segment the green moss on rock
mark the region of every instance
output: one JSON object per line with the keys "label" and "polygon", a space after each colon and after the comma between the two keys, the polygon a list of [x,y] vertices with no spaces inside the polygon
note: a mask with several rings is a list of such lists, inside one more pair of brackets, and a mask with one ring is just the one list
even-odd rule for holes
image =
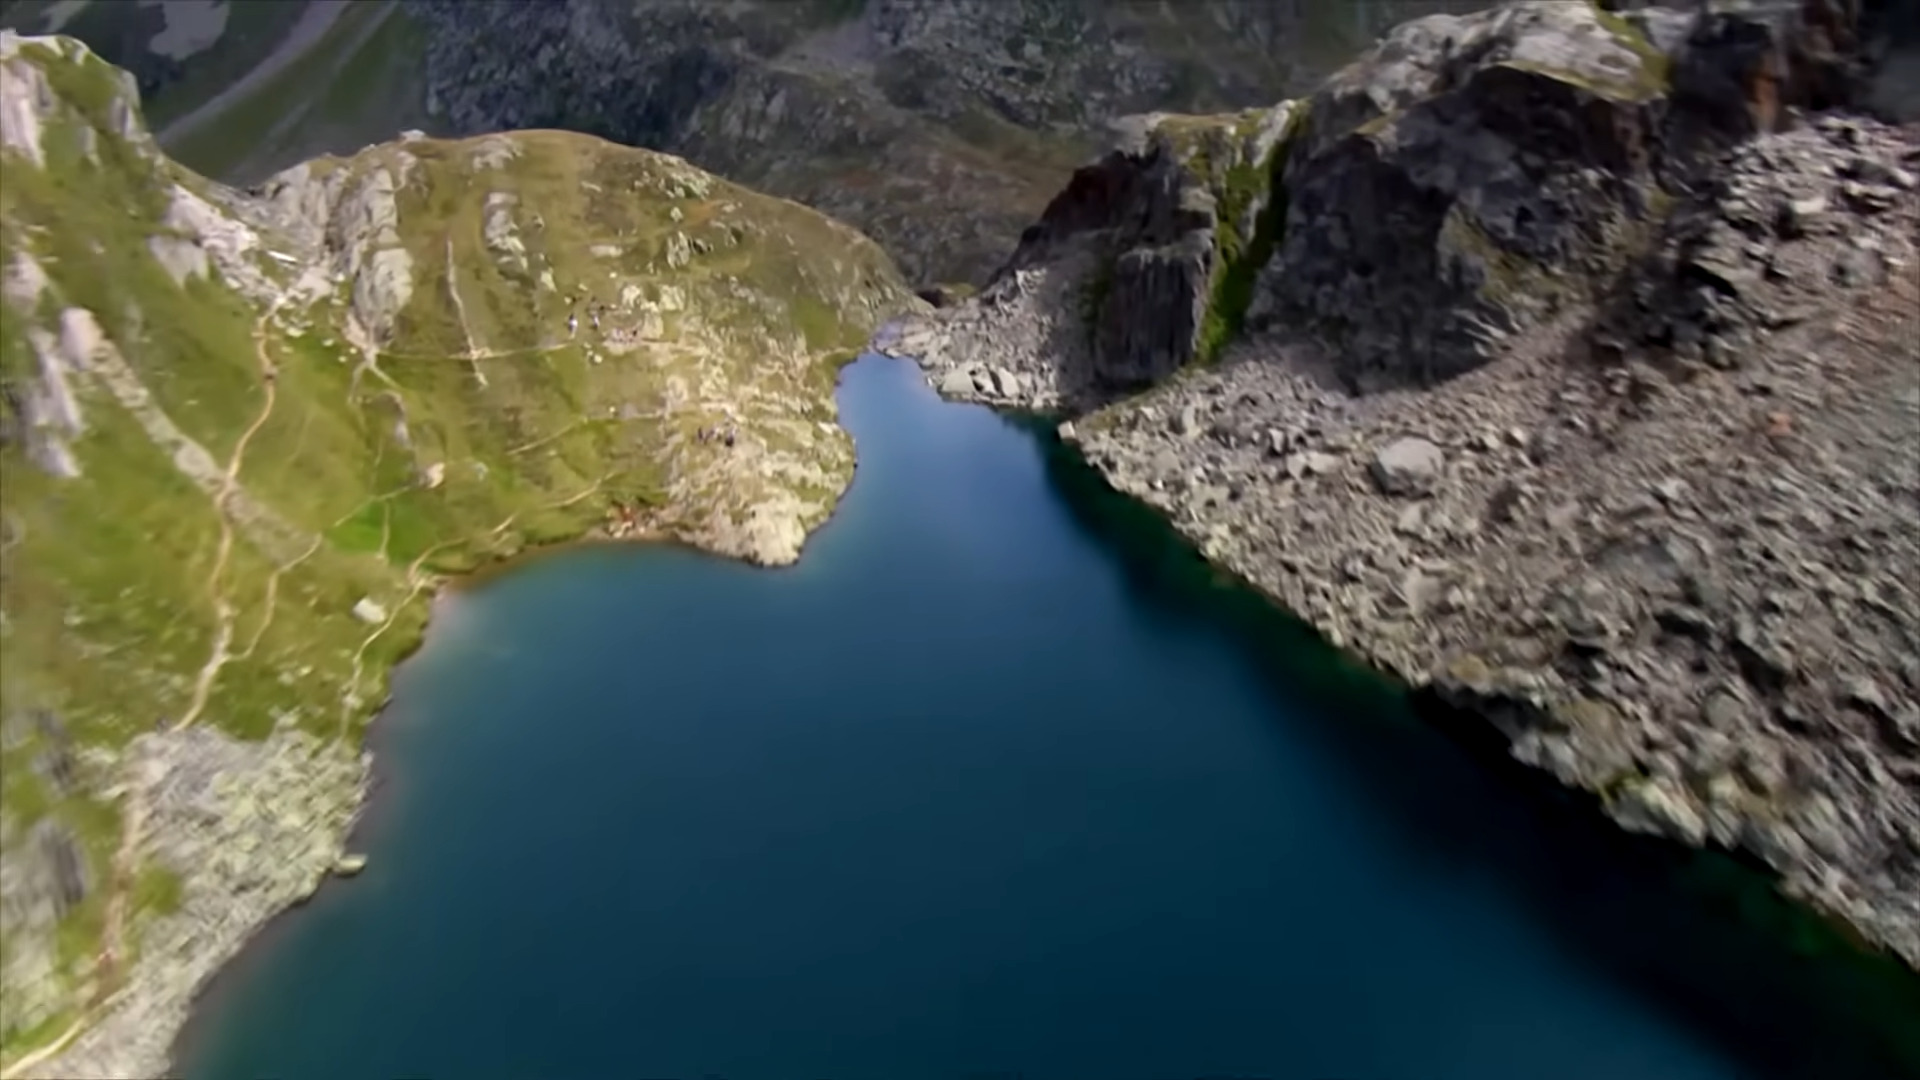
{"label": "green moss on rock", "polygon": [[[1307,112],[1304,101],[1293,106],[1284,131],[1261,161],[1240,161],[1227,170],[1217,189],[1214,262],[1210,293],[1194,356],[1200,364],[1212,363],[1241,332],[1260,270],[1270,261],[1283,236],[1288,207],[1284,176],[1297,135],[1303,131]],[[1250,123],[1244,116],[1232,129],[1237,138],[1248,141],[1257,131],[1257,119]],[[1257,203],[1250,234],[1242,235],[1241,223]]]}

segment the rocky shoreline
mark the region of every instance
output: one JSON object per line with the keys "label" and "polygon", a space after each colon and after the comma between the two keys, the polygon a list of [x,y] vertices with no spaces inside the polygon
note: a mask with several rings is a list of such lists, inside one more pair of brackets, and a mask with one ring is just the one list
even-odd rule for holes
{"label": "rocky shoreline", "polygon": [[[1205,331],[1236,253],[1221,240],[1264,209],[1220,182],[1219,152],[1246,133],[1223,126],[1200,163],[1165,126],[1083,171],[979,299],[899,328],[884,350],[916,359],[944,397],[1066,414],[1061,433],[1111,485],[1160,511],[1207,556],[1374,665],[1492,725],[1520,760],[1595,794],[1622,827],[1746,853],[1779,873],[1784,889],[1920,969],[1920,602],[1911,585],[1920,547],[1911,525],[1920,509],[1920,181],[1920,133],[1833,111],[1820,77],[1721,115],[1676,88],[1717,75],[1742,95],[1766,50],[1727,51],[1743,34],[1814,51],[1841,38],[1808,33],[1819,3],[1788,24],[1644,12],[1629,51],[1664,50],[1662,90],[1593,88],[1619,30],[1580,5],[1517,5],[1486,16],[1412,23],[1300,108],[1312,116],[1274,170],[1287,225],[1258,274],[1237,344],[1208,356]],[[1512,79],[1516,54],[1558,62],[1521,127],[1473,96],[1476,78]],[[1620,158],[1596,162],[1550,140],[1561,118],[1614,111]],[[1400,97],[1370,111],[1351,88],[1384,86]],[[1101,305],[1129,276],[1141,283],[1121,310]],[[1533,187],[1514,189],[1511,163],[1531,160]],[[1443,123],[1451,142],[1425,142],[1424,127]],[[1836,46],[1824,76],[1846,73]]]}
{"label": "rocky shoreline", "polygon": [[198,991],[274,917],[311,897],[328,875],[357,873],[359,861],[347,854],[344,844],[366,798],[372,759],[288,726],[264,742],[250,743],[201,727],[138,737],[128,748],[129,799],[139,801],[144,824],[142,841],[151,859],[175,873],[183,886],[174,911],[143,922],[138,945],[140,958],[102,1016],[56,1052],[18,1073],[27,1076],[157,1076],[166,1073],[175,1036],[186,1023]]}

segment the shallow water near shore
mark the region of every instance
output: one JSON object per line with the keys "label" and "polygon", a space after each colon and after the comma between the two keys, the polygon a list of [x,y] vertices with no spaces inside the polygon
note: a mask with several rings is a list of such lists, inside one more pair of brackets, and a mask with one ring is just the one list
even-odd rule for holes
{"label": "shallow water near shore", "polygon": [[848,1080],[1271,1077],[1444,1080],[1894,1076],[1900,1016],[1920,1003],[1909,977],[1733,916],[1727,905],[1769,906],[1742,871],[1620,836],[1577,807],[1560,807],[1412,718],[1402,698],[1201,564],[1141,509],[1116,498],[1032,425],[937,400],[909,363],[868,358],[848,369],[839,400],[861,456],[853,490],[796,567],[767,572],[677,549],[586,547],[536,559],[444,604],[424,650],[400,672],[377,739],[385,785],[358,846],[372,857],[365,872],[284,919],[220,980],[184,1043],[180,1071],[196,1080],[526,1076]]}

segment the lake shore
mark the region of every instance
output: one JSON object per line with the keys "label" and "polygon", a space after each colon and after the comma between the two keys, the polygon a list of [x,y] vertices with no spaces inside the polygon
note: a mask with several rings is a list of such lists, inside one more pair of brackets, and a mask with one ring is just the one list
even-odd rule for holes
{"label": "lake shore", "polygon": [[[1621,935],[1610,951],[1595,949],[1596,958],[1625,971],[1650,964],[1679,1007],[1692,1012],[1722,988],[1720,970],[1689,971],[1646,950],[1653,940],[1711,939],[1716,964],[1751,964],[1759,974],[1753,1007],[1777,1008],[1794,990],[1780,975],[1800,961],[1805,978],[1828,993],[1835,1012],[1797,1016],[1801,1027],[1852,1039],[1836,1059],[1836,1075],[1867,1075],[1875,1060],[1920,1062],[1920,1048],[1902,1044],[1900,1021],[1920,999],[1905,973],[1857,952],[1815,916],[1783,903],[1762,875],[1704,853],[1691,853],[1652,838],[1626,836],[1610,828],[1594,803],[1568,803],[1557,785],[1540,783],[1542,775],[1515,762],[1496,744],[1470,746],[1481,763],[1519,787],[1555,835],[1577,837],[1582,850],[1563,852],[1563,857],[1597,875],[1614,866],[1631,880],[1656,878],[1668,882],[1667,908],[1648,907],[1648,890],[1620,892],[1625,907],[1608,921]],[[1282,642],[1274,656],[1282,677],[1312,679],[1315,695],[1376,702],[1368,708],[1405,709],[1405,685],[1354,657],[1330,664],[1318,654],[1334,655],[1320,634],[1228,567],[1210,560],[1161,508],[1118,489],[1071,444],[1043,433],[1056,483],[1138,573],[1187,591],[1195,574],[1207,579],[1225,607],[1211,617],[1227,618],[1261,640]],[[315,895],[264,920],[194,997],[194,1014],[173,1042],[175,1063],[190,1056],[229,988],[245,980],[249,964],[270,962],[281,932],[307,910],[353,882],[325,882]],[[403,779],[373,770],[344,847],[367,851],[390,826],[391,785]],[[437,597],[431,624],[446,633],[461,591],[528,565],[518,559],[495,573],[462,582]],[[368,734],[367,750],[375,764],[381,761],[382,736],[397,721],[390,702]],[[1418,792],[1406,792],[1409,819],[1434,811],[1416,806]],[[1458,741],[1475,744],[1474,727],[1447,730]],[[1029,428],[1049,426],[1029,414],[1016,422]],[[1441,718],[1426,710],[1421,718],[1447,729]],[[433,647],[432,631],[411,660]],[[376,858],[365,873],[378,875],[383,866]],[[1728,1016],[1713,1015],[1710,1023],[1729,1024]],[[1807,1030],[1796,1035],[1817,1042]]]}
{"label": "lake shore", "polygon": [[[1844,97],[1789,86],[1798,106],[1706,103],[1687,87],[1757,62],[1719,37],[1733,26],[1787,55],[1809,40],[1794,11],[1706,17],[1644,12],[1619,25],[1583,5],[1521,5],[1455,21],[1409,23],[1311,98],[1240,116],[1147,118],[1133,139],[1083,168],[980,296],[912,322],[882,348],[916,359],[944,397],[1061,413],[1062,432],[1115,487],[1152,505],[1208,556],[1380,669],[1482,718],[1520,760],[1593,795],[1620,826],[1693,846],[1741,851],[1780,874],[1784,889],[1912,968],[1920,967],[1920,621],[1907,570],[1920,556],[1906,520],[1920,502],[1910,438],[1920,411],[1910,364],[1920,227],[1917,132],[1844,110]],[[1659,80],[1623,93],[1592,81],[1599,70],[1645,60]],[[1489,58],[1526,47],[1563,52],[1564,67],[1522,73]],[[1613,116],[1613,135],[1550,136],[1584,109]],[[1851,79],[1844,49],[1805,61]],[[1511,79],[1538,91],[1516,125]],[[1391,109],[1368,93],[1384,83],[1405,89]]]}
{"label": "lake shore", "polygon": [[[380,734],[392,704],[389,692],[375,711],[358,748],[323,741],[286,722],[263,744],[245,743],[205,728],[143,734],[130,743],[131,775],[151,777],[154,787],[138,795],[145,827],[138,839],[163,866],[186,868],[178,908],[147,923],[126,985],[35,1049],[6,1065],[5,1080],[61,1080],[76,1076],[160,1076],[193,1045],[201,1015],[219,1008],[223,988],[238,972],[271,952],[277,929],[331,889],[347,888],[362,871],[354,861],[380,826],[381,791],[393,778],[378,769]],[[542,543],[457,576],[442,576],[404,606],[423,605],[430,613],[388,671],[369,673],[375,685],[390,688],[398,672],[431,642],[463,591],[479,588],[534,561],[586,547],[666,546],[693,550],[768,570],[797,564],[806,543],[740,549],[739,537],[720,533],[712,545],[665,535],[614,536],[598,527],[581,537]],[[832,519],[830,515],[802,528],[808,538]],[[849,468],[834,505],[853,481]],[[385,625],[401,625],[403,611],[395,611]]]}
{"label": "lake shore", "polygon": [[[1879,1010],[1896,1018],[1906,1014],[1882,1003],[1900,1004],[1899,997],[1852,968],[1845,954],[1825,954],[1826,942],[1795,960],[1794,947],[1781,927],[1755,920],[1766,913],[1747,906],[1757,898],[1761,902],[1772,897],[1764,880],[1743,872],[1704,883],[1694,878],[1714,878],[1712,866],[1703,875],[1689,871],[1693,855],[1670,844],[1620,834],[1588,807],[1565,805],[1556,792],[1536,790],[1522,800],[1480,797],[1481,790],[1500,787],[1488,781],[1504,760],[1497,752],[1486,760],[1496,767],[1491,774],[1462,761],[1409,712],[1403,688],[1363,665],[1332,652],[1313,630],[1209,563],[1149,505],[1114,490],[1069,447],[1043,432],[1038,432],[1048,485],[1073,511],[1083,527],[1085,541],[1111,552],[1127,573],[1129,595],[1153,611],[1150,622],[1209,642],[1208,652],[1250,650],[1245,659],[1221,660],[1227,668],[1245,665],[1262,673],[1261,682],[1271,683],[1274,699],[1262,708],[1278,708],[1275,733],[1300,739],[1294,760],[1315,778],[1312,782],[1341,788],[1357,783],[1355,812],[1378,814],[1387,832],[1380,835],[1362,829],[1362,834],[1348,836],[1350,824],[1333,821],[1315,823],[1310,813],[1289,825],[1290,815],[1266,816],[1272,825],[1255,830],[1279,838],[1298,835],[1316,854],[1301,850],[1275,866],[1284,879],[1302,868],[1311,871],[1314,858],[1356,859],[1367,864],[1403,847],[1423,851],[1419,861],[1438,871],[1430,883],[1435,887],[1395,901],[1376,892],[1354,902],[1387,905],[1377,916],[1394,925],[1373,925],[1364,917],[1342,932],[1360,935],[1334,952],[1355,951],[1355,962],[1365,969],[1363,956],[1410,931],[1418,938],[1426,919],[1448,919],[1461,879],[1497,883],[1497,891],[1520,899],[1513,913],[1529,926],[1537,924],[1575,958],[1568,962],[1580,974],[1576,981],[1592,978],[1627,990],[1629,998],[1646,999],[1657,1014],[1671,1014],[1671,1022],[1696,1031],[1712,1031],[1711,1042],[1726,1048],[1735,1060],[1746,1060],[1759,1076],[1884,1076],[1871,1070],[1885,1041],[1863,1035],[1843,1014]],[[399,878],[381,881],[383,870],[415,879],[406,889],[413,901],[401,901],[397,893],[385,899],[352,888],[328,886],[303,912],[309,932],[321,934],[322,945],[309,940],[303,948],[295,937],[280,937],[275,928],[256,940],[255,960],[293,965],[292,969],[265,975],[254,967],[252,974],[263,978],[248,991],[257,1000],[262,995],[287,999],[281,1005],[249,1010],[245,1040],[250,1049],[238,1057],[224,1056],[222,1070],[244,1066],[249,1073],[281,1058],[260,1026],[288,1022],[287,1035],[305,1049],[288,1051],[287,1075],[305,1075],[322,1059],[313,1056],[332,1036],[327,1033],[354,1011],[341,1012],[330,1022],[302,1022],[271,1020],[277,1010],[308,1011],[295,1003],[310,992],[323,993],[314,978],[346,977],[320,973],[333,970],[333,961],[316,959],[348,947],[341,935],[353,921],[368,918],[367,904],[381,907],[386,927],[380,931],[364,923],[352,936],[409,935],[426,911],[446,911],[448,919],[459,920],[449,906],[446,890],[419,880],[424,871],[422,860],[439,858],[440,836],[453,821],[467,823],[489,838],[481,846],[491,851],[512,851],[531,841],[483,813],[477,819],[455,804],[430,811],[418,800],[437,797],[423,788],[408,790],[403,802],[414,804],[409,819],[392,817],[400,803],[391,799],[400,792],[393,784],[425,782],[416,777],[389,772],[363,814],[355,845],[367,845],[375,858],[360,884],[379,890],[393,890]],[[624,649],[657,654],[661,642],[638,632],[630,639],[624,634],[606,635],[608,613],[630,608],[639,597],[595,603],[588,596],[608,596],[606,586],[581,584],[559,561],[518,567],[540,580],[502,578],[495,583],[502,593],[519,595],[492,617],[519,623],[534,615],[551,623],[517,645],[506,643],[497,654],[489,644],[457,663],[482,663],[499,672],[493,689],[477,690],[475,698],[454,691],[454,698],[443,703],[438,723],[480,715],[470,712],[481,700],[499,700],[504,689],[557,676],[576,681],[582,668],[564,662],[554,669],[550,650],[535,645],[548,642],[567,655],[589,642],[608,642],[616,655]],[[878,579],[868,589],[880,596],[894,596],[902,568],[921,562],[922,529],[926,541],[938,536],[948,511],[962,511],[972,521],[1007,499],[1005,486],[962,483],[966,502],[951,506],[945,499],[934,499],[935,508],[914,509],[906,504],[884,512],[863,505],[847,518],[835,517],[859,532],[883,516],[929,513],[924,525],[913,526],[893,542],[912,539],[913,547],[870,562],[864,541],[853,541],[844,532],[821,555],[828,562],[814,567],[812,574],[826,573],[809,587],[790,582],[771,589],[778,597],[790,598],[811,590],[840,596],[853,580]],[[511,777],[551,775],[557,767],[565,776],[579,767],[578,753],[534,751],[531,746],[498,743],[503,731],[515,729],[526,703],[506,707],[495,719],[465,734],[450,727],[432,742],[416,742],[408,751],[418,769],[432,762],[440,792],[458,777],[474,776],[475,787],[509,798],[525,798],[544,787],[510,790],[502,781]],[[484,869],[497,863],[521,868],[513,872],[551,879],[552,869],[577,864],[578,850],[526,865],[517,858],[503,862],[492,856],[474,864],[468,856],[438,867],[432,873],[432,881],[448,881],[454,866],[482,872],[484,880],[503,882],[503,891],[525,895],[522,900],[483,904],[484,912],[466,919],[475,931],[497,922],[504,911],[522,910],[518,904],[533,903],[525,912],[574,911],[575,918],[591,920],[624,908],[618,888],[606,903],[597,903],[586,894],[568,900],[569,890],[507,888],[497,871]],[[657,603],[667,605],[655,621],[664,620],[671,638],[690,633],[705,643],[694,651],[705,656],[705,649],[729,638],[731,616],[708,611],[707,591],[720,585],[712,603],[723,611],[741,598],[724,599],[736,586],[758,596],[767,586],[746,584],[747,574],[729,567],[715,577],[698,574],[701,584],[671,585]],[[658,686],[662,673],[645,674],[635,684],[639,696],[613,708],[623,716],[636,709],[671,709],[676,716],[687,712],[685,702],[706,701],[711,673],[725,670],[725,661],[689,659],[692,672],[686,679],[667,678],[682,685],[677,692]],[[946,557],[963,555],[956,580],[967,593],[976,591],[975,576],[1013,553],[999,546],[1010,539],[999,526],[983,525],[979,531],[946,547],[944,542],[934,543]],[[377,979],[381,985],[367,984],[373,1010],[391,1009],[396,1002],[416,1000],[435,947],[446,948],[454,943],[444,939],[410,959],[393,956],[408,972],[396,975],[399,986],[383,985],[389,980]],[[752,759],[775,759],[765,763],[778,773],[810,759],[791,757],[796,746],[785,742],[790,725],[775,722],[765,734],[773,740],[766,749],[742,751],[742,733],[713,734],[730,758],[736,751]],[[637,775],[617,766],[613,771],[639,790],[669,784],[681,786],[666,774],[647,779],[647,761],[653,771],[687,776],[695,789],[712,786],[697,777],[723,775],[695,767],[689,774],[649,753],[630,763],[642,770]],[[388,754],[390,740],[407,733],[409,685],[398,687],[398,702],[375,729],[371,746],[386,769],[405,768],[406,763]],[[363,1067],[399,1068],[407,1062],[472,1058],[476,1051],[434,1050],[434,1037],[406,1036],[406,1053],[390,1052],[377,1062],[372,1057],[361,1061]],[[703,731],[729,710],[691,721],[658,715],[665,732],[647,736],[644,744],[665,751],[680,744],[692,732],[672,733],[690,723],[693,731]],[[382,855],[381,845],[396,843],[408,827],[420,833],[422,819],[412,816],[425,812],[439,823],[431,829],[432,836],[415,836],[411,856]],[[629,887],[648,897],[675,887],[657,878],[673,872],[648,858],[647,867]],[[625,575],[619,566],[635,567],[647,561],[589,553],[582,561],[600,567],[588,577],[611,570],[617,579]],[[883,463],[876,468],[874,482],[895,487],[915,485],[901,478],[922,466]],[[521,977],[546,986],[558,971],[569,970],[564,960],[546,957]],[[366,963],[374,963],[356,978],[364,978],[388,957],[393,942],[366,946],[372,951],[347,967],[360,972]],[[493,743],[495,750],[452,761],[452,749],[439,741]],[[1157,820],[1158,813],[1173,811],[1177,819],[1183,815],[1173,807],[1157,810],[1151,799],[1124,812],[1129,817],[1144,816]],[[443,664],[438,679],[443,695],[469,679]],[[1095,744],[1067,752],[1071,758],[1090,768],[1103,754]],[[1179,744],[1199,734],[1182,734],[1184,725],[1157,722],[1152,727]],[[582,1068],[586,1059],[562,1055],[547,1063],[561,1074]],[[628,814],[617,815],[650,834],[673,826],[649,814],[645,825]],[[975,428],[990,426],[976,410],[954,410],[955,419]],[[564,645],[556,638],[557,627],[582,622],[579,640]],[[452,622],[439,621],[440,641],[453,645],[459,637],[456,612]],[[708,564],[709,560],[669,559],[681,569],[668,576],[676,582],[693,572],[693,563]],[[1131,722],[1108,730],[1103,721],[1072,725],[1119,736],[1132,729]],[[248,980],[248,958],[229,968],[235,990]],[[1320,964],[1332,962],[1333,956],[1317,953],[1301,972],[1309,982]],[[806,617],[788,598],[774,601],[783,618]],[[1301,705],[1288,703],[1316,702],[1313,709],[1327,715],[1311,719],[1290,713]],[[1097,581],[1105,578],[1104,572],[1079,570],[1067,575],[1067,580]],[[611,777],[580,776],[582,787],[604,789]],[[817,671],[821,668],[814,649],[794,670]],[[910,368],[887,373],[885,381],[919,380]],[[613,878],[594,890],[595,896],[623,878],[618,866],[607,867]],[[724,798],[725,818],[738,817],[737,799]],[[657,975],[644,981],[661,983],[663,992],[672,992],[673,978]],[[601,609],[599,615],[571,613],[579,602]],[[1031,431],[1037,426],[1029,417],[1004,422]],[[784,925],[778,910],[767,911],[768,928]],[[1024,478],[1030,465],[996,465]],[[836,738],[828,742],[836,759],[849,745]],[[206,1010],[222,1008],[216,992],[202,1002]],[[953,610],[962,623],[980,613],[967,614],[965,602]],[[432,640],[413,660],[429,660],[434,656]],[[1468,979],[1465,989],[1480,993],[1486,980]],[[928,441],[949,454],[953,444],[939,439]],[[292,933],[302,924],[292,919],[278,924]],[[685,958],[666,964],[667,971],[683,970]],[[1051,710],[1013,725],[1023,729]],[[664,851],[678,853],[684,842],[669,842]],[[613,730],[632,730],[623,720],[613,720]],[[592,753],[597,760],[608,757],[605,744]],[[1575,1026],[1592,1022],[1593,1017],[1568,1018]],[[531,931],[526,944],[532,945],[546,939]],[[1005,642],[1023,653],[1031,643]],[[465,1017],[468,1006],[452,1008],[451,1014]],[[481,765],[488,758],[499,759],[503,749],[508,760]],[[473,638],[459,654],[484,643]],[[1385,911],[1407,909],[1405,916],[1386,916]],[[665,933],[677,924],[671,915],[665,921]],[[359,916],[343,916],[347,908],[360,908]],[[771,939],[755,946],[779,950]],[[912,790],[898,793],[912,801],[919,798]],[[596,798],[584,805],[611,808]],[[1344,879],[1341,888],[1352,888],[1359,882]],[[506,624],[487,630],[487,641]],[[859,636],[833,647],[852,647]],[[1130,910],[1131,904],[1118,901],[1118,911]],[[615,745],[626,745],[628,736],[618,736]],[[908,654],[923,652],[925,647],[909,647]],[[550,946],[540,946],[542,957],[553,951]],[[550,1021],[526,1020],[536,1028]],[[854,804],[867,805],[865,796],[854,798]],[[702,880],[706,870],[693,873],[693,880]],[[1430,904],[1434,909],[1423,916],[1419,909]],[[743,1066],[740,1075],[760,1075]],[[853,807],[830,815],[834,821]],[[720,921],[735,924],[738,914]],[[874,453],[873,446],[863,444],[863,452]],[[726,1021],[715,1024],[716,1031],[726,1028]],[[314,926],[330,925],[331,929],[315,931]],[[723,842],[716,850],[734,850]],[[335,901],[347,906],[327,909]],[[860,785],[848,785],[850,791],[862,790]],[[1171,667],[1192,661],[1170,661]],[[1564,1004],[1579,1011],[1573,1000]]]}

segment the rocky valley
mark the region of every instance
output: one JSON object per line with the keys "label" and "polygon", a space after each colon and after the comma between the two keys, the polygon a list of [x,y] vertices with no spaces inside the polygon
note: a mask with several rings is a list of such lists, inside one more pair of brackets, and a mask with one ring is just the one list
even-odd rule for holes
{"label": "rocky valley", "polygon": [[[1111,485],[1164,513],[1204,554],[1337,642],[1600,805],[1625,828],[1740,852],[1864,943],[1920,968],[1920,354],[1920,146],[1893,9],[1843,0],[1693,6],[1532,1],[1405,22],[1349,65],[1349,53],[1397,19],[1479,3],[1356,3],[1350,19],[1309,3],[795,2],[478,4],[265,5],[196,40],[206,63],[140,69],[173,133],[150,134],[134,80],[70,37],[0,35],[0,650],[1,1074],[12,1076],[157,1075],[194,992],[266,918],[361,863],[342,847],[368,782],[360,735],[443,582],[534,546],[589,536],[671,539],[762,564],[791,563],[853,474],[832,398],[837,366],[868,342],[917,361],[944,396],[1044,414]],[[13,3],[0,20],[101,36],[101,9]]]}
{"label": "rocky valley", "polygon": [[240,192],[171,163],[147,135],[131,80],[70,38],[0,37],[0,266],[4,266],[0,433],[0,633],[5,784],[0,813],[6,1075],[155,1075],[194,990],[263,920],[337,870],[367,771],[358,741],[394,662],[416,644],[439,582],[530,546],[596,534],[670,538],[763,564],[792,562],[809,529],[826,519],[853,472],[852,442],[834,421],[835,374],[883,318],[917,303],[887,256],[866,238],[801,206],[748,192],[671,158],[560,131],[384,144],[349,158],[319,158]]}

